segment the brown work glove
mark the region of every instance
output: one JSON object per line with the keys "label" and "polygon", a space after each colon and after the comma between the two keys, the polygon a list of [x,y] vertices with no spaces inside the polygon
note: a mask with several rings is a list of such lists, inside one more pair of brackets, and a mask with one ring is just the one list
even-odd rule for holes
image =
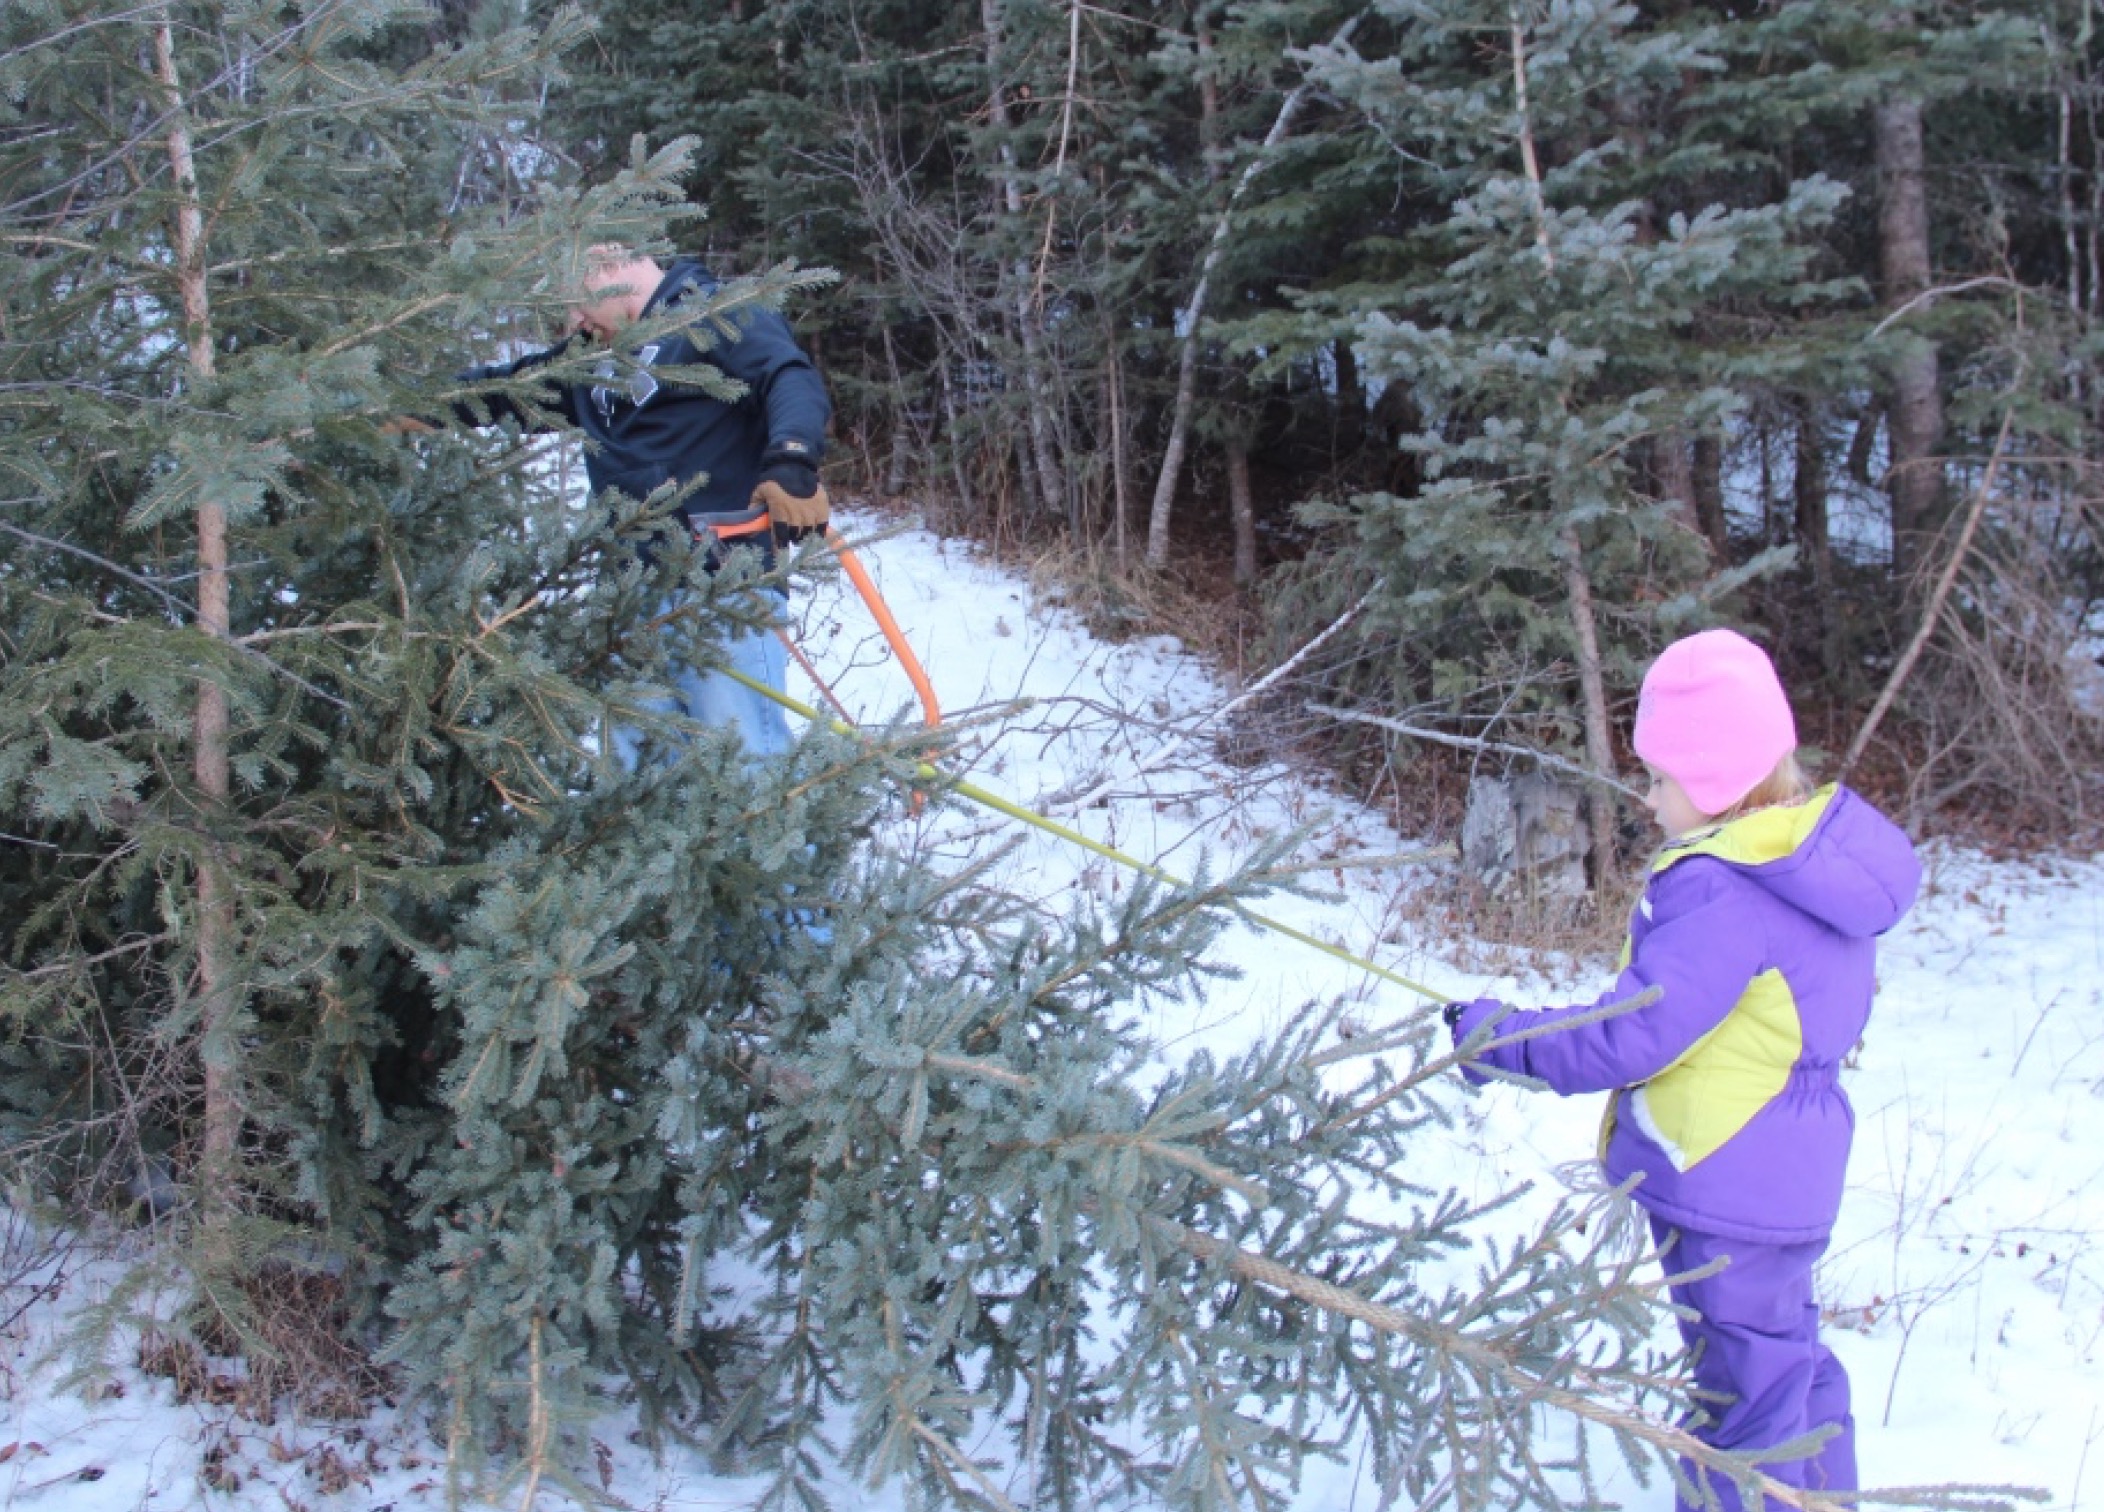
{"label": "brown work glove", "polygon": [[773,450],[763,460],[763,470],[751,496],[753,504],[767,509],[777,542],[787,545],[810,534],[823,534],[830,520],[830,498],[820,483],[816,468],[807,456]]}
{"label": "brown work glove", "polygon": [[378,428],[380,434],[390,436],[417,434],[435,434],[441,429],[439,425],[415,416],[400,415],[381,422]]}

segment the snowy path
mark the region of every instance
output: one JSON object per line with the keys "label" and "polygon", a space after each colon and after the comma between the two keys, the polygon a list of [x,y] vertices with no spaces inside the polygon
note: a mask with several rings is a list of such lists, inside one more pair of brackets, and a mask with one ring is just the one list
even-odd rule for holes
{"label": "snowy path", "polygon": [[[1867,1485],[2015,1482],[2048,1488],[2051,1508],[2104,1508],[2104,865],[2010,866],[1932,846],[1929,893],[1882,953],[1882,993],[1851,1089],[1860,1120],[1850,1196],[1822,1281],[1835,1346],[1853,1375]],[[1144,767],[1150,773],[1061,818],[1092,835],[1180,872],[1293,827],[1313,827],[1309,857],[1383,856],[1415,848],[1360,808],[1293,775],[1254,773],[1209,761],[1204,739],[1175,749],[1176,735],[1228,699],[1217,679],[1165,637],[1106,646],[1061,610],[1033,610],[1027,586],[962,548],[910,530],[864,552],[951,712],[1034,701],[976,732],[966,746],[973,780],[1035,806]],[[18,1324],[0,1436],[0,1505],[105,1512],[151,1507],[436,1509],[444,1504],[443,1472],[383,1420],[367,1425],[378,1444],[336,1492],[316,1447],[342,1430],[314,1424],[242,1425],[221,1409],[175,1407],[167,1382],[131,1375],[123,1398],[91,1405],[50,1392],[51,1371],[31,1368],[55,1321],[44,1309]],[[1223,953],[1245,973],[1194,1008],[1161,1013],[1153,1026],[1169,1057],[1200,1044],[1232,1048],[1310,997],[1352,994],[1375,1023],[1413,1010],[1411,995],[1289,941],[1244,929],[1228,937]],[[1604,966],[1562,966],[1560,986],[1471,975],[1440,959],[1451,943],[1412,927],[1393,868],[1330,873],[1342,902],[1273,898],[1267,910],[1444,991],[1542,1000],[1604,978]],[[1599,1099],[1559,1101],[1496,1087],[1468,1104],[1448,1181],[1483,1196],[1526,1180],[1553,1187],[1553,1169],[1591,1150]],[[802,641],[842,700],[866,718],[889,717],[911,701],[857,603],[835,586],[799,602]],[[603,1425],[613,1492],[635,1507],[728,1508],[751,1493],[690,1461],[653,1467],[612,1420]],[[1006,863],[1008,885],[1037,898],[1126,885],[1113,866],[1034,832]],[[1312,1512],[1353,1506],[1351,1467],[1313,1470],[1298,1504]],[[954,849],[1011,838],[1012,825],[965,809],[938,821]],[[202,1454],[231,1433],[241,1489],[207,1493],[196,1478]],[[1626,1490],[1629,1507],[1664,1512],[1672,1497],[1660,1484]],[[843,1484],[839,1506],[892,1508],[899,1498]],[[816,699],[793,669],[792,692]]]}

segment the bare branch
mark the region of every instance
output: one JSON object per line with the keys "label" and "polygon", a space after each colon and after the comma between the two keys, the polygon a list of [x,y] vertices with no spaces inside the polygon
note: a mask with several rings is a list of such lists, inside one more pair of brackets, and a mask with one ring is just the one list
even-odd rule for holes
{"label": "bare branch", "polygon": [[1377,579],[1352,605],[1284,662],[1234,698],[1195,720],[1151,756],[1119,773],[1116,778],[1106,778],[1078,796],[1061,798],[1057,795],[1043,807],[1048,814],[1078,811],[1100,801],[1120,784],[1157,771],[1183,749],[1189,746],[1207,725],[1215,726],[1286,679],[1323,645],[1355,619],[1385,583],[1385,578]]}
{"label": "bare branch", "polygon": [[1918,661],[1937,624],[1981,522],[2002,462],[2013,424],[2014,406],[2005,410],[1998,437],[1963,526],[1925,606],[1920,621],[1904,652],[1895,664],[1866,719],[1851,742],[1841,764],[1840,775],[1845,777],[1854,767]]}
{"label": "bare branch", "polygon": [[1481,737],[1464,736],[1407,724],[1395,719],[1310,702],[1304,705],[1308,711],[1344,722],[1374,726],[1406,737],[1463,749],[1496,752],[1527,758],[1606,786],[1635,801],[1642,801],[1643,794],[1611,776],[1547,752]]}

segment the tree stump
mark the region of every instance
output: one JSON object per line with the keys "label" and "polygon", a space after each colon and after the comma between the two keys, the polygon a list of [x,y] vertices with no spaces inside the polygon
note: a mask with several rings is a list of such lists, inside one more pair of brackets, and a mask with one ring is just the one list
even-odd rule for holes
{"label": "tree stump", "polygon": [[1538,773],[1472,778],[1461,835],[1461,858],[1464,872],[1499,900],[1582,897],[1587,891],[1584,857],[1589,844],[1578,790]]}

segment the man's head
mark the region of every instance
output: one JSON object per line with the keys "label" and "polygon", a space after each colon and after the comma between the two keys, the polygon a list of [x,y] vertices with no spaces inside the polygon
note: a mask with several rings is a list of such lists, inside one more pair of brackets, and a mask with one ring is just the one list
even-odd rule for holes
{"label": "man's head", "polygon": [[621,331],[637,320],[664,277],[663,269],[650,257],[637,255],[619,244],[603,244],[586,249],[581,277],[574,282],[577,296],[566,317],[565,333],[582,332],[601,343],[611,343]]}

